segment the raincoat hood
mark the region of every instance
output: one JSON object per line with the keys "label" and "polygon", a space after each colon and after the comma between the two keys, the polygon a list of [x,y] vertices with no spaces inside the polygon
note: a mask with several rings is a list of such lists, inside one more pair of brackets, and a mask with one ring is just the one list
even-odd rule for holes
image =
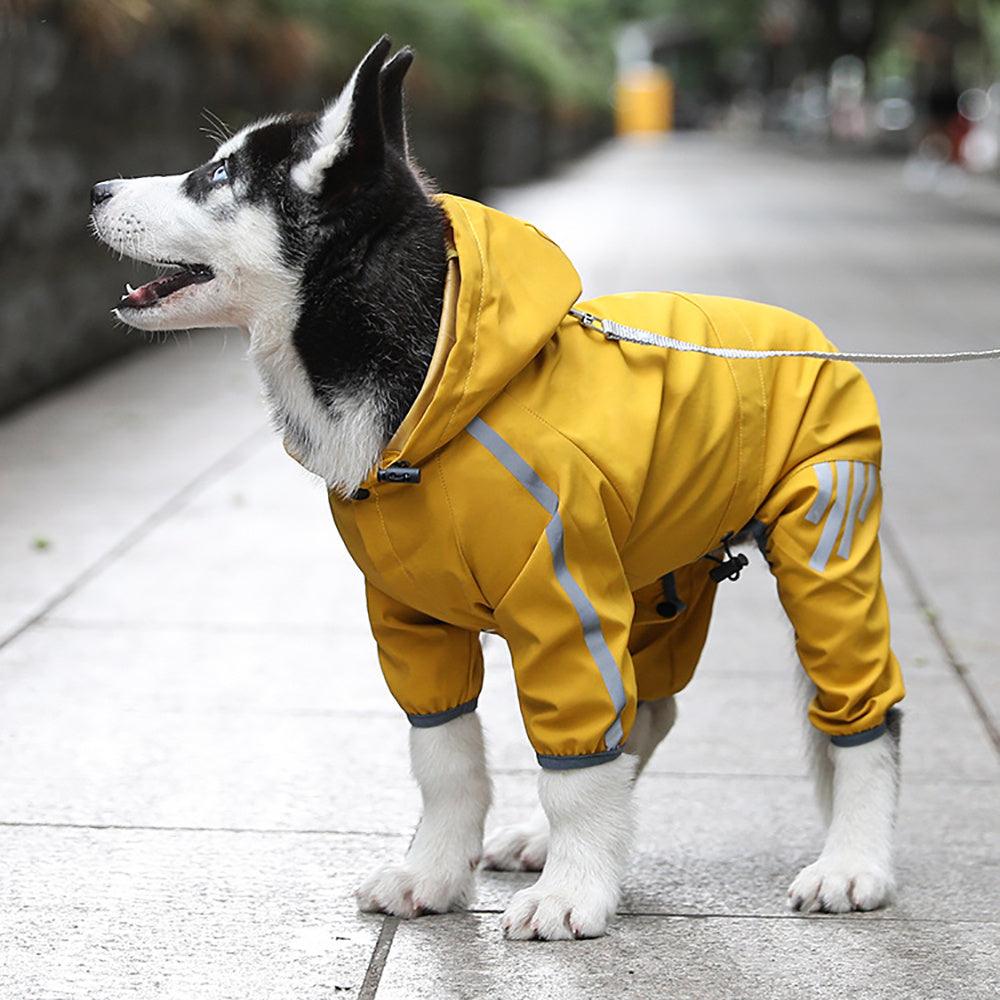
{"label": "raincoat hood", "polygon": [[[560,248],[543,233],[530,224],[473,201],[447,194],[437,198],[449,221],[457,263],[458,277],[450,274],[447,292],[440,338],[454,337],[435,380],[429,379],[410,413],[386,450],[382,465],[401,460],[417,465],[463,430],[544,347],[581,293],[580,275]],[[413,412],[422,410],[414,422]]]}

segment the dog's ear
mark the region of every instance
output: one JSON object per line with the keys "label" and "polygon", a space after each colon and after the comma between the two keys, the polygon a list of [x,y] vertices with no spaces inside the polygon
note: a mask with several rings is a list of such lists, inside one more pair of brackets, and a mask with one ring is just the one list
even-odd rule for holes
{"label": "dog's ear", "polygon": [[391,45],[390,37],[383,35],[372,47],[359,64],[341,93],[322,114],[314,133],[314,149],[310,155],[291,169],[291,180],[303,190],[327,202],[333,202],[355,190],[383,165],[385,152],[385,136],[383,128],[380,95],[380,72]]}
{"label": "dog's ear", "polygon": [[399,50],[382,68],[380,79],[380,89],[382,117],[386,140],[404,159],[408,159],[408,142],[403,95],[403,81],[414,59],[414,53],[408,46]]}

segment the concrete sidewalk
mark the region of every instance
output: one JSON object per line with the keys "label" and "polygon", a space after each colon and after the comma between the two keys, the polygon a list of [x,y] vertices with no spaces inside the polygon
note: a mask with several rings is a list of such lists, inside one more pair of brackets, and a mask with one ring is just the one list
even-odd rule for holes
{"label": "concrete sidewalk", "polygon": [[[1000,649],[995,622],[1000,601],[1000,367],[870,369],[885,423],[888,576],[897,650],[908,681],[898,859],[901,889],[894,906],[870,915],[803,917],[785,911],[785,888],[800,866],[814,859],[822,838],[800,749],[790,638],[763,563],[721,590],[710,649],[681,706],[681,720],[640,785],[641,832],[620,915],[605,940],[569,944],[509,944],[499,934],[499,912],[530,876],[483,873],[473,911],[406,922],[357,914],[351,893],[371,867],[402,854],[420,809],[406,760],[407,724],[382,685],[364,615],[360,578],[338,540],[319,487],[285,455],[270,431],[238,336],[205,335],[148,347],[127,360],[0,423],[2,592],[0,602],[0,999],[320,1000],[331,997],[426,998],[995,998],[1000,992]],[[822,163],[703,137],[679,137],[661,145],[611,145],[555,181],[498,195],[497,203],[545,228],[579,264],[587,292],[667,287],[759,298],[809,314],[845,349],[921,351],[997,344],[997,211],[905,192],[895,164]],[[497,785],[492,823],[510,822],[532,805],[536,767],[519,720],[505,648],[490,639],[483,709]]]}

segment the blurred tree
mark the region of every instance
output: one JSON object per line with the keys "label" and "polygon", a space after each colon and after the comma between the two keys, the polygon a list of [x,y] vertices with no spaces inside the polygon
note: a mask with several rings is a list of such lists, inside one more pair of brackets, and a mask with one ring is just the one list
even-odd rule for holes
{"label": "blurred tree", "polygon": [[515,4],[502,0],[344,0],[258,0],[262,5],[276,12],[300,16],[325,31],[332,59],[345,71],[354,65],[359,52],[385,31],[397,42],[413,45],[422,56],[420,72],[445,102],[457,105],[474,103],[485,95],[550,101],[576,107],[607,105],[612,68],[611,43],[618,18],[611,0],[534,0]]}

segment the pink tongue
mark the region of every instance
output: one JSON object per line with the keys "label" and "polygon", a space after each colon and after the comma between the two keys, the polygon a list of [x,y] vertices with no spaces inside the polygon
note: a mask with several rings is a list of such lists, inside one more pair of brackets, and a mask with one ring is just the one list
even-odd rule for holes
{"label": "pink tongue", "polygon": [[142,285],[138,288],[133,290],[128,296],[127,301],[136,306],[142,306],[150,304],[158,300],[159,297],[154,288],[156,281]]}

